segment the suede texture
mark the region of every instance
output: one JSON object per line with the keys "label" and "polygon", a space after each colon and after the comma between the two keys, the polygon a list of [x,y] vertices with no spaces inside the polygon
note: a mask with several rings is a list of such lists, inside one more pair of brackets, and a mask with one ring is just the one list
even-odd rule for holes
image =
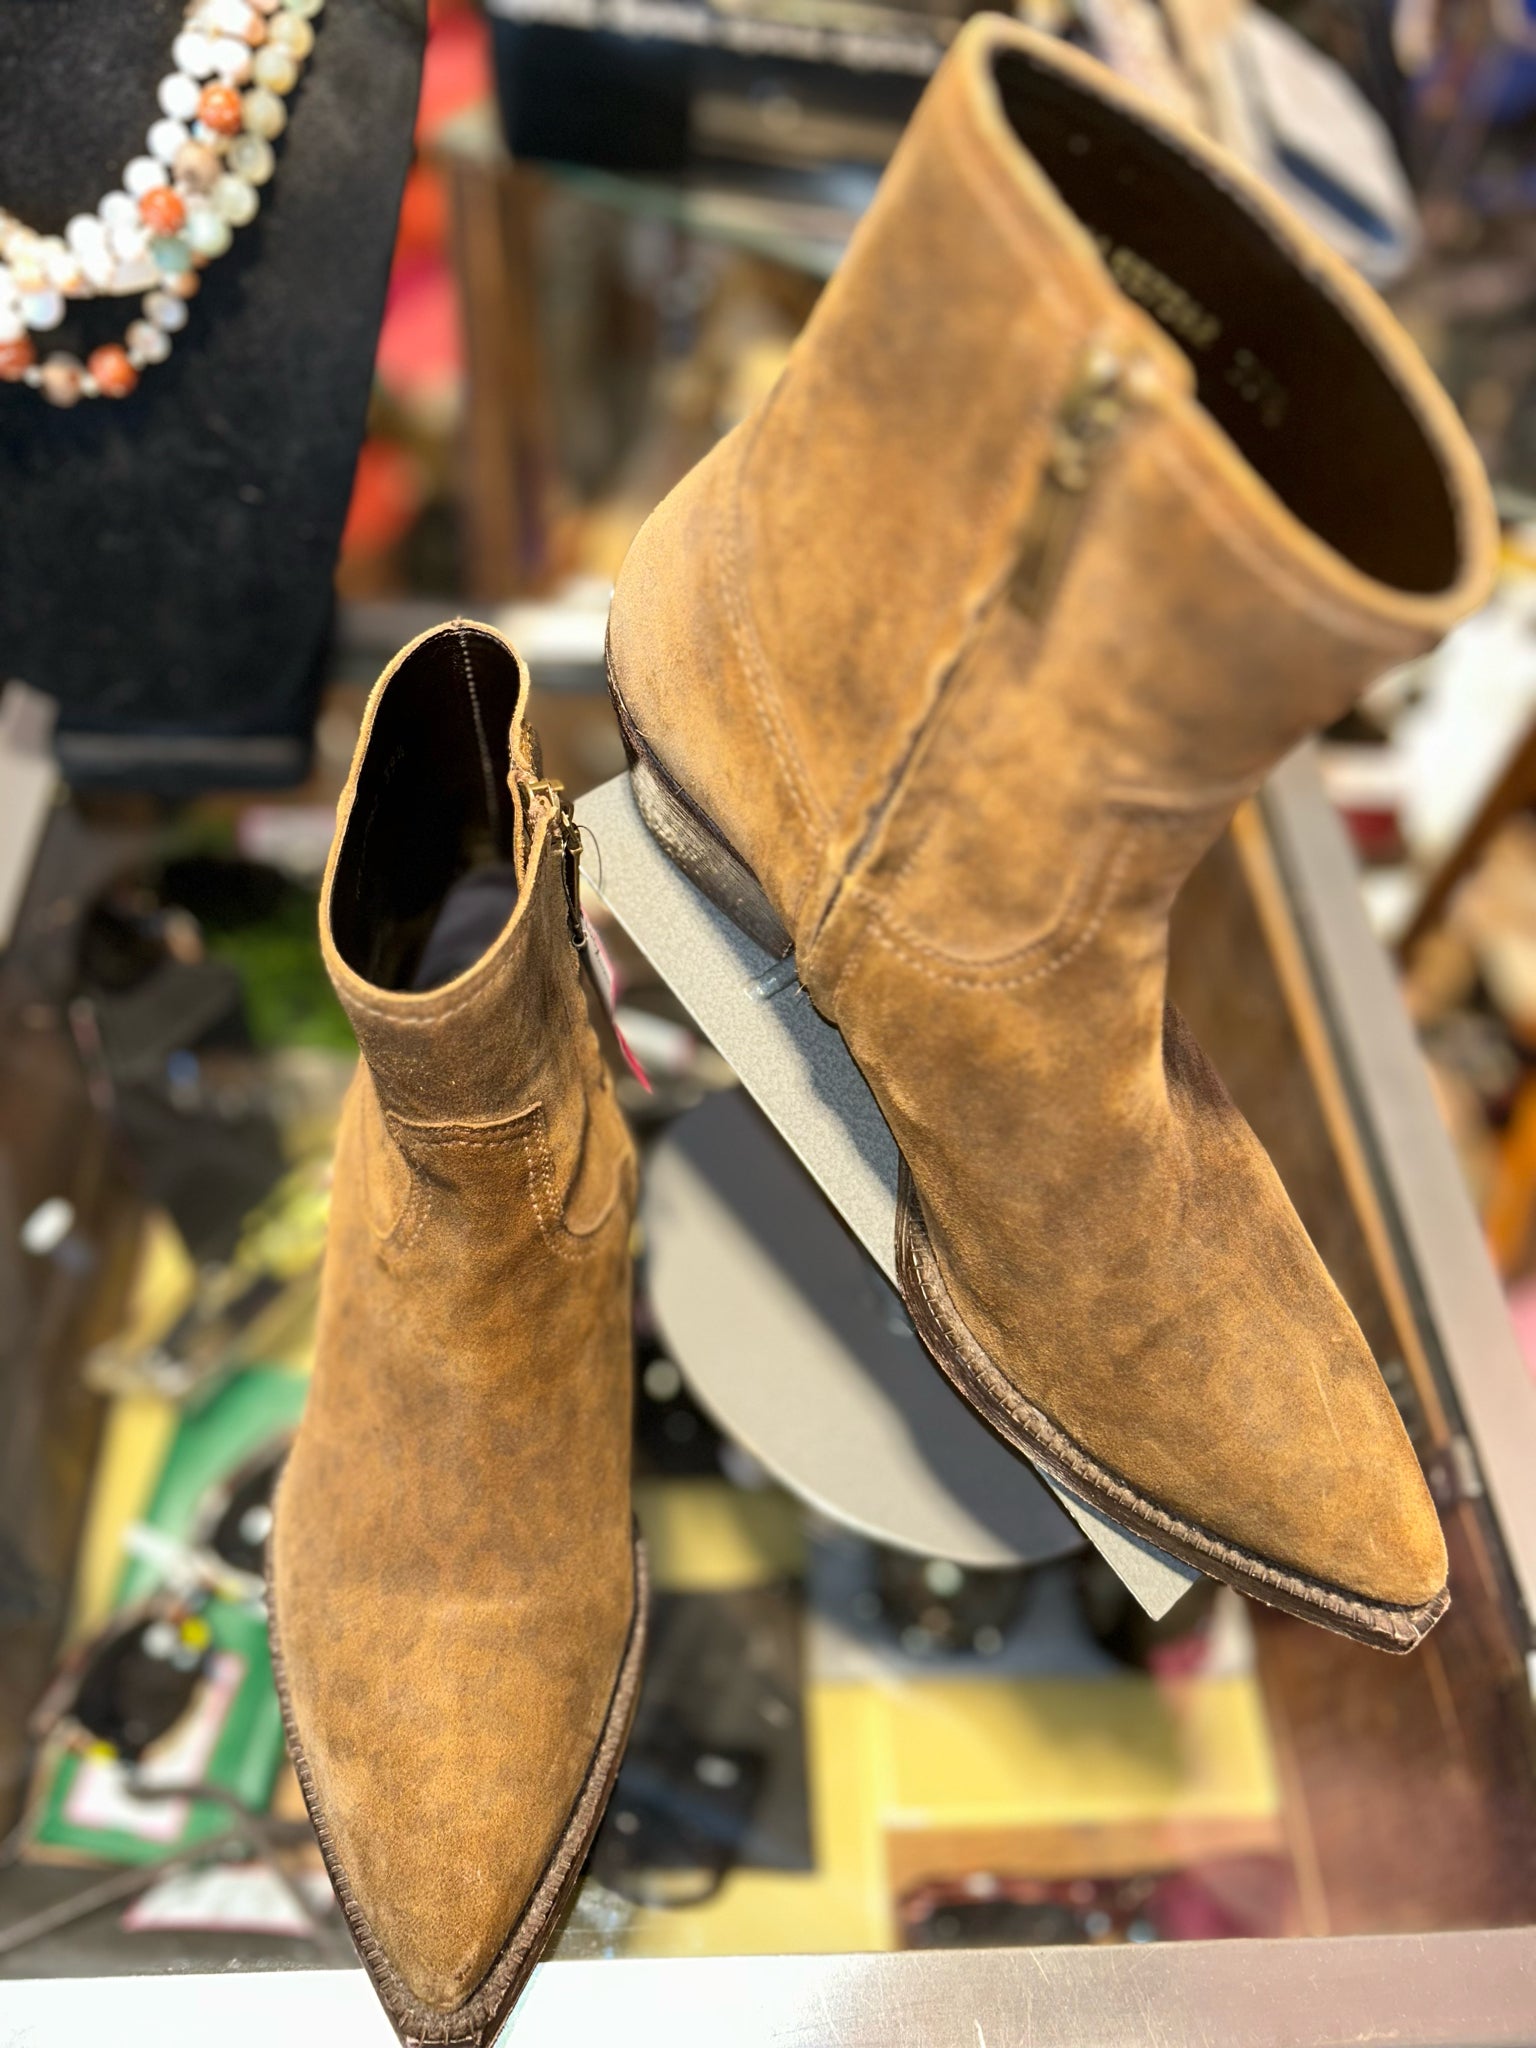
{"label": "suede texture", "polygon": [[[519,1919],[565,1828],[602,1737],[632,1621],[630,1240],[635,1182],[633,1154],[587,1014],[565,907],[556,801],[538,782],[523,717],[527,672],[487,629],[455,625],[416,642],[385,675],[369,705],[321,905],[325,959],[363,1051],[338,1139],[313,1388],[278,1500],[271,1566],[276,1630],[295,1728],[332,1853],[403,1992],[429,2012],[450,2013],[471,1998]],[[464,975],[426,994],[371,982],[340,950],[374,944],[394,892],[458,834],[432,815],[477,800],[482,773],[494,773],[482,845],[509,831],[520,881],[515,910],[497,940]],[[465,714],[469,691],[476,734],[462,788],[428,745]]]}
{"label": "suede texture", "polygon": [[[994,16],[978,17],[956,39],[775,392],[653,514],[621,572],[610,629],[611,679],[634,739],[751,869],[794,941],[802,982],[848,1042],[904,1153],[952,1309],[1006,1379],[1111,1476],[1225,1544],[1364,1602],[1416,1610],[1442,1592],[1446,1554],[1428,1490],[1374,1360],[1259,1147],[1165,997],[1168,910],[1181,882],[1242,799],[1294,742],[1343,711],[1375,675],[1430,645],[1490,588],[1497,534],[1482,472],[1448,401],[1379,301],[1235,163],[1175,126],[1099,66]],[[1118,419],[1081,491],[1046,602],[1020,583],[1074,378],[1104,351],[1120,366]]]}

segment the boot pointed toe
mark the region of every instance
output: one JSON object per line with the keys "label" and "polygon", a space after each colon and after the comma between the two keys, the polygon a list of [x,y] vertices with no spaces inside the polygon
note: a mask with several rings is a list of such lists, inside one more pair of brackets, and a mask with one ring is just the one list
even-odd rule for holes
{"label": "boot pointed toe", "polygon": [[[1117,1520],[1247,1593],[1389,1649],[1412,1648],[1447,1605],[1445,1545],[1427,1486],[1405,1429],[1368,1346],[1301,1226],[1267,1158],[1176,1017],[1168,1021],[1166,1089],[1135,1146],[1101,1127],[1096,1148],[1115,1161],[1113,1194],[1082,1168],[1063,1177],[1047,1218],[1005,1178],[971,1175],[963,1202],[946,1183],[931,1207],[904,1175],[902,1246],[904,1290],[926,1344],[956,1386],[1010,1442]],[[946,1227],[944,1195],[960,1210],[962,1228]]]}
{"label": "boot pointed toe", "polygon": [[[634,1708],[644,1647],[645,1558],[636,1544],[635,1603],[627,1629],[609,1652],[610,1615],[563,1613],[542,1654],[526,1616],[487,1617],[471,1630],[390,1626],[400,1653],[384,1683],[361,1666],[338,1670],[336,1657],[308,1655],[309,1630],[293,1627],[274,1602],[274,1634],[288,1741],[330,1873],[365,1966],[402,2042],[471,2043],[489,2039],[520,1991],[577,1877],[605,1808]],[[572,1620],[586,1640],[579,1658],[570,1653]],[[298,1645],[291,1664],[281,1654],[284,1643]],[[332,1601],[331,1621],[346,1628]]]}

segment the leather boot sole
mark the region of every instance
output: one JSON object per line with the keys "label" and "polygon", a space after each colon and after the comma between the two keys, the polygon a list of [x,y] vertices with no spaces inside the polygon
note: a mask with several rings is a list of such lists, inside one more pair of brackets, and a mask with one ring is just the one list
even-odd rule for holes
{"label": "leather boot sole", "polygon": [[288,1748],[331,1882],[342,1906],[357,1952],[404,2048],[478,2048],[494,2039],[522,1992],[575,1887],[616,1781],[637,1699],[645,1646],[649,1579],[644,1547],[637,1533],[634,1546],[634,1609],[628,1638],[602,1732],[577,1800],[531,1899],[474,1994],[454,2011],[444,2013],[419,2006],[384,1954],[338,1860],[294,1720],[283,1655],[269,1549],[266,1575],[269,1643]]}
{"label": "leather boot sole", "polygon": [[[963,1322],[942,1278],[909,1167],[900,1159],[895,1251],[900,1294],[926,1350],[967,1403],[1009,1447],[1049,1473],[1064,1489],[1137,1535],[1254,1598],[1387,1652],[1406,1653],[1415,1648],[1450,1605],[1448,1588],[1416,1608],[1372,1602],[1257,1556],[1157,1505],[1088,1453],[1018,1391]],[[749,866],[649,750],[625,709],[609,661],[608,683],[628,755],[636,803],[651,834],[694,884],[755,943],[782,959],[794,945]]]}

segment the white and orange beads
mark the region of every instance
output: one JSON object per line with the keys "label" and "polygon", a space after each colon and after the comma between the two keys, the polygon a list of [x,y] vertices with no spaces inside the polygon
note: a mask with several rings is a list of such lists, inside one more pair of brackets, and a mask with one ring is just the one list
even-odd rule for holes
{"label": "white and orange beads", "polygon": [[[156,89],[159,115],[147,131],[145,152],[125,166],[121,187],[69,222],[62,236],[40,234],[0,207],[0,381],[27,385],[64,408],[88,397],[124,398],[136,387],[142,370],[166,359],[197,287],[197,271],[229,250],[235,232],[255,219],[276,163],[272,146],[287,126],[286,98],[295,89],[316,41],[313,24],[325,0],[190,0],[172,48],[172,68]],[[59,327],[68,301],[143,293],[142,314],[118,343],[96,348],[85,361],[59,351],[39,362],[33,336]]]}

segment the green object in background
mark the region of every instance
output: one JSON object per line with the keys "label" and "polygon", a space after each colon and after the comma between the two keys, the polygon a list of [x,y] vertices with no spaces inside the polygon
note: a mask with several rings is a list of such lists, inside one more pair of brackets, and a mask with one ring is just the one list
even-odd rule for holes
{"label": "green object in background", "polygon": [[[222,1382],[208,1398],[190,1404],[181,1416],[143,1521],[148,1527],[189,1542],[197,1532],[200,1512],[217,1488],[297,1427],[308,1388],[307,1376],[284,1368],[252,1365]],[[154,1566],[142,1559],[127,1560],[114,1604],[119,1610],[144,1598],[158,1583]]]}
{"label": "green object in background", "polygon": [[[296,1428],[308,1382],[298,1373],[260,1365],[237,1373],[179,1421],[143,1522],[150,1528],[189,1544],[199,1535],[207,1504],[225,1484]],[[221,1708],[197,1776],[259,1812],[268,1806],[283,1754],[284,1740],[261,1603],[214,1597],[203,1611],[215,1664],[226,1658],[214,1687]],[[111,1770],[100,1758],[71,1751],[58,1758],[36,1804],[33,1844],[112,1863],[141,1864],[212,1838],[229,1827],[229,1812],[214,1800],[191,1800],[173,1809],[155,1802],[144,1813],[145,1832],[112,1823]],[[116,1613],[137,1604],[154,1592],[161,1578],[152,1561],[129,1558],[117,1590]]]}
{"label": "green object in background", "polygon": [[274,867],[233,856],[229,833],[205,820],[181,837],[158,878],[164,901],[188,909],[197,921],[209,954],[240,973],[251,1038],[259,1052],[308,1047],[350,1054],[356,1048],[353,1035],[325,971],[317,936],[318,890],[298,884]]}
{"label": "green object in background", "polygon": [[326,975],[316,936],[316,901],[296,889],[263,919],[235,930],[206,932],[209,953],[235,967],[241,975],[252,1039],[260,1050],[306,1047],[349,1053],[356,1049],[353,1033]]}

